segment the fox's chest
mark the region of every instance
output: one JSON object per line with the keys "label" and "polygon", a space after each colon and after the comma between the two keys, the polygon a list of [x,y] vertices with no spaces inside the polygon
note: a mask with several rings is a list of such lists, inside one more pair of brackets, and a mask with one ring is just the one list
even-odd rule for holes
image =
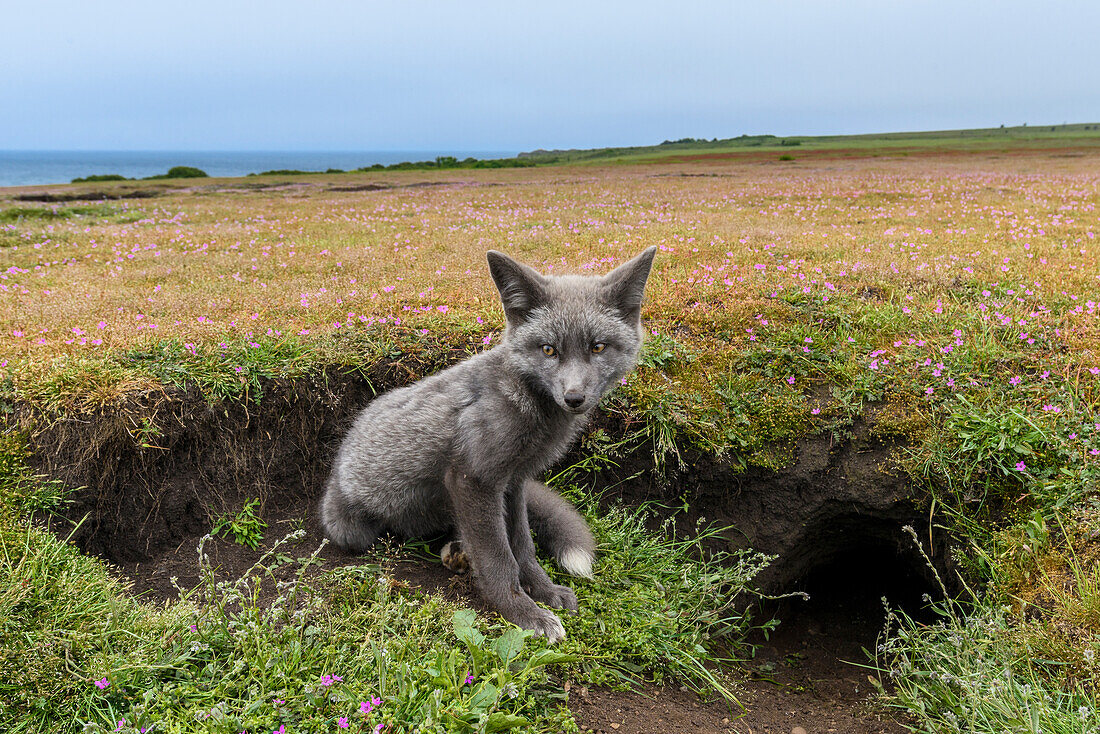
{"label": "fox's chest", "polygon": [[541,425],[530,426],[526,432],[517,432],[515,437],[512,462],[519,474],[526,478],[534,477],[552,466],[560,460],[573,444],[587,422],[587,416],[569,416],[560,420]]}

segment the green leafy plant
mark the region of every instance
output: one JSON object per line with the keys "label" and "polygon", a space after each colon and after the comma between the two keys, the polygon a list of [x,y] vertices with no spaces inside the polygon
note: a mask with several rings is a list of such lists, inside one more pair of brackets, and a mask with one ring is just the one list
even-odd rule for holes
{"label": "green leafy plant", "polygon": [[267,523],[257,515],[259,504],[259,499],[252,499],[245,503],[241,510],[233,516],[225,516],[216,521],[211,531],[214,535],[220,534],[241,545],[254,549],[258,548],[263,539],[263,534],[267,527]]}

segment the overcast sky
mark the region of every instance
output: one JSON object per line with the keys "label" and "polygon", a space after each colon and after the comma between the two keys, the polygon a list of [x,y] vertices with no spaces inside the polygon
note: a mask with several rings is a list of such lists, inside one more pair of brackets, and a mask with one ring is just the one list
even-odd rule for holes
{"label": "overcast sky", "polygon": [[730,137],[745,133],[824,134],[1100,121],[1100,2],[927,0],[718,2],[576,1],[328,0],[77,2],[13,0],[4,4],[0,65],[0,149],[126,149],[503,150],[645,144],[683,137]]}

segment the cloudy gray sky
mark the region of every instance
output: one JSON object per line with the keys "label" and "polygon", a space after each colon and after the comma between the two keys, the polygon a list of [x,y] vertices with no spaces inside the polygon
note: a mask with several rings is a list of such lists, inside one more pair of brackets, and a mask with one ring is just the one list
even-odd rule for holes
{"label": "cloudy gray sky", "polygon": [[1100,3],[939,0],[700,2],[603,1],[495,2],[440,0],[249,2],[234,0],[61,2],[53,0],[5,3],[0,51],[0,149],[147,149],[494,150],[646,144],[679,137],[729,137],[744,133],[817,134],[957,128],[1021,123],[1100,122]]}

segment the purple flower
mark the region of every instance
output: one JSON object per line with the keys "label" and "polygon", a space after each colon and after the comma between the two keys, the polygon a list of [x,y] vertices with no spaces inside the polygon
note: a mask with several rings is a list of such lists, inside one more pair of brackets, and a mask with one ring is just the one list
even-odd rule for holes
{"label": "purple flower", "polygon": [[468,685],[472,684],[474,682],[474,678],[472,674],[473,673],[468,673],[468,674],[465,679],[465,684]]}
{"label": "purple flower", "polygon": [[348,717],[340,717],[337,721],[337,725],[341,728],[349,728]]}
{"label": "purple flower", "polygon": [[1016,470],[1021,472],[1026,470],[1026,466],[1025,462],[1021,460],[1016,465]]}
{"label": "purple flower", "polygon": [[106,677],[99,680],[94,681],[95,686],[100,689],[106,689],[110,684]]}

